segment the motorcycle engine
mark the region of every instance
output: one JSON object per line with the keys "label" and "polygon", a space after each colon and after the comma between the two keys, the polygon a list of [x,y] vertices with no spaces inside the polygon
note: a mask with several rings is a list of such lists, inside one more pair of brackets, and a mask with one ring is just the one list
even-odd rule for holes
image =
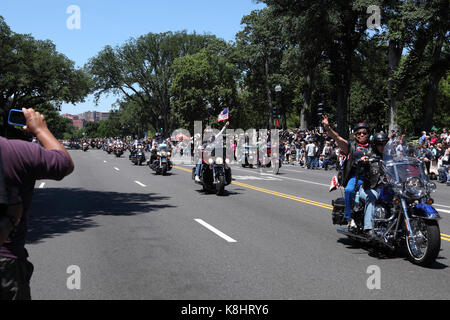
{"label": "motorcycle engine", "polygon": [[374,213],[373,219],[387,219],[387,213],[385,209],[386,208],[381,207],[377,207]]}

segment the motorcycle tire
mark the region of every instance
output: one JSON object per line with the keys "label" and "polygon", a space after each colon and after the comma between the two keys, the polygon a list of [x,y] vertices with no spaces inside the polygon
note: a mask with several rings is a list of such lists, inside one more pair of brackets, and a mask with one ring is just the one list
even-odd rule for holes
{"label": "motorcycle tire", "polygon": [[223,196],[225,188],[225,180],[224,176],[220,176],[218,177],[219,183],[216,184],[216,194],[219,196]]}
{"label": "motorcycle tire", "polygon": [[412,263],[421,266],[425,267],[429,266],[434,263],[440,251],[441,243],[440,229],[437,221],[433,220],[424,220],[420,219],[418,223],[422,223],[427,235],[427,244],[425,252],[423,255],[419,256],[414,252],[415,250],[413,244],[409,240],[407,235],[406,237],[406,243],[408,258]]}

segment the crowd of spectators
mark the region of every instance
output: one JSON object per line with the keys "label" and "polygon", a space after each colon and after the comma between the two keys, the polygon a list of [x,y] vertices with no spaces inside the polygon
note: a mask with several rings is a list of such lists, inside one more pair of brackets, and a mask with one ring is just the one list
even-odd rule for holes
{"label": "crowd of spectators", "polygon": [[[282,147],[279,153],[284,154],[284,164],[298,165],[311,170],[336,168],[343,156],[334,141],[326,136],[319,127],[312,130],[283,130],[280,135]],[[422,132],[420,138],[415,140],[408,140],[405,134],[394,131],[390,131],[389,138],[390,150],[394,150],[396,156],[410,156],[415,157],[424,162],[427,174],[430,176],[436,175],[438,182],[450,184],[450,135],[445,127],[440,131]]]}

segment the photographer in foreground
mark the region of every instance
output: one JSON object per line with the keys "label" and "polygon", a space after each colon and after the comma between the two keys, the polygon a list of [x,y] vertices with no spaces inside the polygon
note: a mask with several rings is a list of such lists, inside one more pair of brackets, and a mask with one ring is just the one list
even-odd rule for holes
{"label": "photographer in foreground", "polygon": [[42,145],[20,140],[9,140],[0,136],[1,162],[9,200],[11,204],[11,197],[21,201],[23,207],[16,220],[11,219],[9,223],[14,224],[14,228],[10,233],[3,245],[0,241],[0,300],[24,300],[31,299],[29,283],[33,270],[33,265],[27,260],[28,254],[25,245],[27,230],[28,210],[31,204],[34,187],[36,180],[44,179],[61,180],[74,171],[74,165],[72,159],[65,149],[52,134],[47,127],[44,116],[32,109],[22,109],[26,120],[25,131],[37,138]]}

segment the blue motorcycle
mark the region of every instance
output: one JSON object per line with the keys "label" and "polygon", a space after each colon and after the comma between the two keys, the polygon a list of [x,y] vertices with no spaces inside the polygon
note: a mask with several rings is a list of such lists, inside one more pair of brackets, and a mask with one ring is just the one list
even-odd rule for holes
{"label": "blue motorcycle", "polygon": [[[435,191],[436,185],[429,181],[424,169],[424,164],[418,159],[411,157],[395,157],[391,156],[377,162],[372,162],[370,170],[380,170],[383,177],[380,194],[372,221],[373,236],[369,238],[363,233],[364,223],[364,205],[352,207],[352,217],[357,227],[350,229],[339,227],[338,232],[358,241],[373,243],[390,249],[394,252],[399,248],[407,248],[408,259],[414,264],[422,266],[428,266],[434,263],[439,253],[441,246],[440,228],[438,222],[442,218],[432,205],[434,201],[430,194]],[[334,224],[344,224],[344,218],[345,202],[343,198],[339,198],[332,202],[333,208],[332,218]]]}

